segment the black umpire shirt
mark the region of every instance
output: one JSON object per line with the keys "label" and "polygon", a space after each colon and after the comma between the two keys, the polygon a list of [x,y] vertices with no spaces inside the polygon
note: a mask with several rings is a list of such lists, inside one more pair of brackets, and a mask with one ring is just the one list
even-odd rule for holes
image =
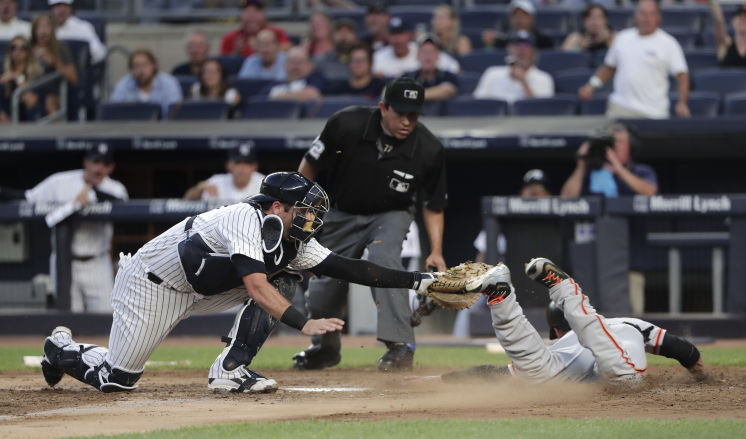
{"label": "black umpire shirt", "polygon": [[316,170],[318,183],[328,192],[333,207],[351,214],[372,214],[395,210],[405,210],[412,206],[416,194],[421,193],[425,207],[434,210],[444,209],[447,203],[445,150],[441,142],[420,122],[406,139],[399,140],[384,134],[381,125],[381,114],[378,107],[348,107],[334,114],[327,122],[324,128],[304,157]]}

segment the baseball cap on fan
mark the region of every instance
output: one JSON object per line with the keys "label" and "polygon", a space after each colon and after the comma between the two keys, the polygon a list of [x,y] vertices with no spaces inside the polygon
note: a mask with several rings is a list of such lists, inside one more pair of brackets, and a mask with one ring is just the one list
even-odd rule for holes
{"label": "baseball cap on fan", "polygon": [[535,16],[536,10],[534,4],[529,0],[512,0],[509,6],[509,11],[512,13],[515,9],[519,9],[527,13],[532,16]]}
{"label": "baseball cap on fan", "polygon": [[105,142],[101,142],[86,152],[85,158],[91,162],[101,162],[107,164],[112,164],[114,160],[112,148]]}
{"label": "baseball cap on fan", "polygon": [[531,169],[524,174],[523,179],[523,185],[524,187],[535,183],[540,184],[546,187],[548,186],[548,179],[546,175],[543,170],[539,169]]}
{"label": "baseball cap on fan", "polygon": [[255,148],[251,144],[247,143],[242,143],[237,147],[229,151],[228,156],[229,161],[237,162],[254,163],[258,160],[256,160]]}
{"label": "baseball cap on fan", "polygon": [[386,86],[383,100],[384,104],[391,106],[397,113],[423,113],[424,97],[424,88],[422,84],[413,78],[401,77],[390,81]]}
{"label": "baseball cap on fan", "polygon": [[53,6],[57,4],[64,4],[71,5],[73,4],[73,0],[48,0],[48,4],[49,6]]}

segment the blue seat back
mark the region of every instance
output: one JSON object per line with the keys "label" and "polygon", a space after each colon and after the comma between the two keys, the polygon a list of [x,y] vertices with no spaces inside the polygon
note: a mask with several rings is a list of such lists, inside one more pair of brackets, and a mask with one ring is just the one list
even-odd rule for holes
{"label": "blue seat back", "polygon": [[564,96],[557,96],[549,98],[532,98],[515,101],[512,106],[512,114],[516,116],[538,116],[561,115],[575,115],[577,112],[577,99],[573,96],[568,95]]}
{"label": "blue seat back", "polygon": [[179,104],[175,104],[170,111],[170,119],[175,120],[223,120],[228,118],[230,107],[227,103],[221,100],[216,100],[212,101],[185,101]]}
{"label": "blue seat back", "polygon": [[97,119],[101,121],[154,121],[159,119],[161,114],[161,105],[152,103],[109,102],[99,103],[98,110],[98,115]]}
{"label": "blue seat back", "polygon": [[442,110],[442,115],[447,116],[461,117],[472,116],[503,116],[507,114],[508,104],[504,100],[481,99],[476,99],[466,96],[460,96],[444,102]]}

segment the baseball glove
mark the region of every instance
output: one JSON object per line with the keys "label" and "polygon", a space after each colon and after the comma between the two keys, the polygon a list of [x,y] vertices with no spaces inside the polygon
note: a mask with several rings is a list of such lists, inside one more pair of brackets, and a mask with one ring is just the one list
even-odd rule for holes
{"label": "baseball glove", "polygon": [[429,298],[436,304],[441,307],[448,309],[461,309],[466,308],[474,304],[479,298],[482,293],[480,286],[482,282],[481,276],[488,272],[493,266],[483,263],[467,261],[449,269],[428,286],[426,293]]}

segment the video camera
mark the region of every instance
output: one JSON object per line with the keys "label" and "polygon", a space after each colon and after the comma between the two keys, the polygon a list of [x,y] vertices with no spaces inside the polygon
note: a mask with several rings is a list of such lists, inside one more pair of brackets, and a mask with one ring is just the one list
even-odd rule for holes
{"label": "video camera", "polygon": [[590,146],[587,153],[584,157],[588,167],[594,170],[600,169],[606,161],[606,148],[612,148],[614,144],[614,138],[613,134],[607,133],[600,133],[588,137],[587,141],[589,142]]}

